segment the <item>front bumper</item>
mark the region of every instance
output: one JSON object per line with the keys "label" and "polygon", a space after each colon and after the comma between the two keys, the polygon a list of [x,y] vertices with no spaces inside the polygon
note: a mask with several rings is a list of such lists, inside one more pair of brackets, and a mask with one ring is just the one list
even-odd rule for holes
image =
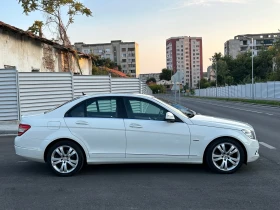
{"label": "front bumper", "polygon": [[247,145],[247,160],[248,164],[250,162],[256,161],[259,157],[259,142],[256,140],[255,140],[250,143],[252,144]]}

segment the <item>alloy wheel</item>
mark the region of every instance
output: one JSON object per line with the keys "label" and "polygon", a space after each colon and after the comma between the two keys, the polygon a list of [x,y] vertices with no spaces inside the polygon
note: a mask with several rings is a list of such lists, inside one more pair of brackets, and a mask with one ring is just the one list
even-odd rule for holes
{"label": "alloy wheel", "polygon": [[240,161],[240,152],[239,150],[234,144],[230,143],[220,143],[213,149],[212,156],[212,161],[216,168],[223,171],[230,171],[235,169],[238,165]]}
{"label": "alloy wheel", "polygon": [[77,151],[71,147],[66,145],[62,146],[60,146],[53,150],[51,157],[51,164],[52,166],[57,172],[65,174],[70,173],[74,170],[75,170],[79,162],[79,157]]}

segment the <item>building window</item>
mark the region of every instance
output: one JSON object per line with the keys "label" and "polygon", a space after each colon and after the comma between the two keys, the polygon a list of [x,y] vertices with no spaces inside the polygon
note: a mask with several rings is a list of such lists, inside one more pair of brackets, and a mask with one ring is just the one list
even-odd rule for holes
{"label": "building window", "polygon": [[122,48],[122,52],[126,52],[126,48]]}
{"label": "building window", "polygon": [[195,53],[193,53],[193,56],[195,56]]}
{"label": "building window", "polygon": [[195,67],[195,65],[192,66]]}
{"label": "building window", "polygon": [[195,52],[195,49],[193,49],[193,52]]}
{"label": "building window", "polygon": [[126,54],[122,54],[122,57],[126,57]]}
{"label": "building window", "polygon": [[110,49],[105,49],[105,52],[110,52]]}
{"label": "building window", "polygon": [[260,37],[261,38],[263,38],[262,34]]}
{"label": "building window", "polygon": [[122,62],[126,62],[126,59],[122,59]]}
{"label": "building window", "polygon": [[196,55],[199,55],[199,53],[196,53]]}
{"label": "building window", "polygon": [[183,45],[180,46],[183,48]]}
{"label": "building window", "polygon": [[274,37],[279,37],[276,35],[274,35]]}
{"label": "building window", "polygon": [[128,51],[135,51],[135,48],[128,48]]}

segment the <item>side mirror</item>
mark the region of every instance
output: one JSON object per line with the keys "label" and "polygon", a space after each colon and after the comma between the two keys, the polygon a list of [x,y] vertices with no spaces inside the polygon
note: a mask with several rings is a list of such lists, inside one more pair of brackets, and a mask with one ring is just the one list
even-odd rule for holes
{"label": "side mirror", "polygon": [[167,112],[166,115],[165,119],[167,122],[171,122],[171,123],[175,122],[175,117],[171,112]]}

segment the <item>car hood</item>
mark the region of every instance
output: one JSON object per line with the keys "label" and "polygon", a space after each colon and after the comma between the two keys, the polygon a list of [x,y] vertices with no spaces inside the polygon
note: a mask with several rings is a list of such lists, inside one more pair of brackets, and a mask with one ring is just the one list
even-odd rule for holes
{"label": "car hood", "polygon": [[254,130],[252,126],[247,123],[242,122],[228,119],[214,117],[210,116],[200,115],[195,115],[194,117],[190,119],[193,123],[194,124],[204,126],[218,127],[230,129],[236,129],[240,130],[245,129]]}

